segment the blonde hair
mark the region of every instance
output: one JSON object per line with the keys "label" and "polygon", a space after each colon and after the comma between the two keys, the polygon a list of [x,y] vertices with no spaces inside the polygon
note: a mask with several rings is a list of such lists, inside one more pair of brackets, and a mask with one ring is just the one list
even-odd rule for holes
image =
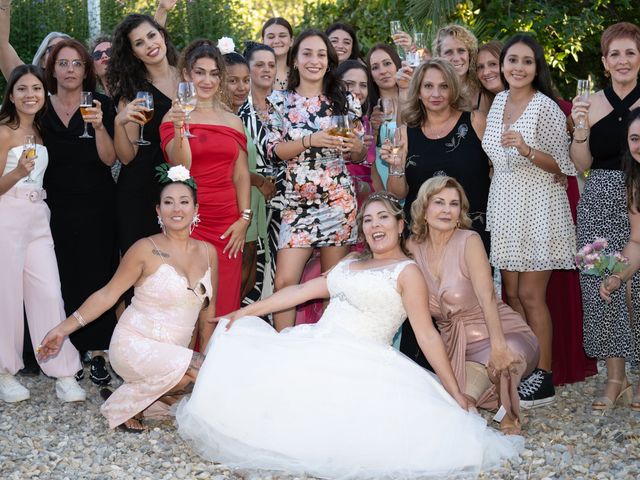
{"label": "blonde hair", "polygon": [[[465,81],[462,87],[462,94],[466,99],[472,91],[479,91],[480,85],[476,70],[477,66],[478,46],[478,41],[474,34],[468,29],[460,25],[452,24],[440,28],[437,32],[432,45],[434,57],[442,57],[442,44],[446,38],[451,37],[461,42],[465,47],[469,54],[469,66]],[[473,104],[474,99],[467,98]]]}
{"label": "blonde hair", "polygon": [[449,88],[449,105],[456,110],[460,110],[464,102],[461,89],[460,81],[451,63],[444,59],[440,58],[437,58],[428,60],[421,64],[413,74],[409,87],[406,102],[401,114],[402,122],[407,124],[410,127],[420,127],[427,118],[427,111],[420,97],[420,91],[426,72],[430,69],[435,69],[441,72]]}
{"label": "blonde hair", "polygon": [[[401,220],[405,222],[404,212],[399,200],[395,195],[383,190],[375,192],[370,194],[360,207],[356,219],[356,223],[358,231],[358,241],[364,243],[364,248],[358,258],[363,259],[367,259],[372,257],[371,249],[365,239],[363,231],[363,221],[364,213],[367,207],[374,202],[378,202],[382,203],[396,220]],[[411,254],[406,247],[404,236],[400,235],[400,247],[403,253],[408,257],[412,258]]]}
{"label": "blonde hair", "polygon": [[411,207],[412,224],[411,229],[412,237],[418,242],[423,242],[426,238],[428,234],[428,225],[425,218],[428,206],[432,197],[446,188],[452,188],[457,190],[460,200],[460,205],[461,211],[457,227],[467,229],[471,227],[472,221],[468,215],[469,209],[469,202],[464,190],[458,181],[452,177],[444,176],[437,176],[429,179],[422,184],[419,190],[416,198]]}

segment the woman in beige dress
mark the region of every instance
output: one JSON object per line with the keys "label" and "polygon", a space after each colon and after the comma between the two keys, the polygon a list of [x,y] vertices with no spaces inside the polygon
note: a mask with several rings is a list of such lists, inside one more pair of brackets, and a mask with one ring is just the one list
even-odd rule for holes
{"label": "woman in beige dress", "polygon": [[505,433],[514,434],[520,432],[518,385],[523,375],[528,375],[536,367],[539,355],[539,346],[534,334],[519,314],[496,298],[490,267],[482,241],[477,233],[468,229],[471,223],[467,214],[469,204],[463,189],[457,181],[451,177],[442,176],[429,179],[422,185],[412,206],[412,237],[407,245],[426,280],[429,291],[429,308],[439,329],[460,388],[475,405],[493,410],[502,404],[506,412],[500,427]]}

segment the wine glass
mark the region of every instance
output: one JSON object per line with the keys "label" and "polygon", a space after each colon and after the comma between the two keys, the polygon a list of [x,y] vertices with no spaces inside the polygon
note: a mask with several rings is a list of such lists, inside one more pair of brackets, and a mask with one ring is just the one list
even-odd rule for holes
{"label": "wine glass", "polygon": [[154,106],[153,97],[150,92],[143,91],[139,91],[136,95],[136,99],[142,98],[144,101],[139,103],[140,107],[145,107],[147,110],[141,112],[144,116],[144,122],[141,126],[139,139],[135,140],[134,143],[141,146],[146,146],[152,143],[143,138],[144,125],[150,121],[153,117],[154,113]]}
{"label": "wine glass", "polygon": [[331,126],[328,133],[333,136],[341,137],[341,139],[348,138],[351,132],[351,123],[350,119],[348,115],[333,115],[331,118]]}
{"label": "wine glass", "polygon": [[[392,20],[394,21],[390,21],[390,26],[391,36],[392,40],[396,40],[394,38],[395,36],[403,31],[402,28],[401,22],[397,20]],[[396,46],[396,49],[398,53],[401,58],[404,58],[404,50],[401,48]]]}
{"label": "wine glass", "polygon": [[[579,98],[579,100],[585,102],[589,100],[589,97],[591,88],[590,79],[579,79],[577,82],[577,95]],[[576,128],[582,128],[582,129],[586,128],[585,119],[584,115],[580,115],[580,117]]]}
{"label": "wine glass", "polygon": [[88,125],[86,120],[84,120],[89,113],[87,109],[93,107],[93,96],[92,92],[86,91],[81,91],[80,110],[83,117],[84,122],[84,133],[78,138],[93,138],[88,132]]}
{"label": "wine glass", "polygon": [[[401,127],[394,127],[392,128],[388,128],[388,133],[387,138],[391,145],[391,150],[392,156],[394,160],[398,160],[402,142]],[[389,176],[404,176],[404,165],[395,162],[393,163],[389,163]]]}
{"label": "wine glass", "polygon": [[[265,164],[262,168],[262,174],[266,181],[268,181],[275,185],[276,183],[276,178],[277,172],[275,166],[270,164]],[[271,200],[267,200],[265,205],[270,206],[271,204]]]}
{"label": "wine glass", "polygon": [[[23,143],[23,149],[26,153],[26,158],[31,159],[35,159],[37,155],[36,150],[36,141],[34,135],[25,135]],[[27,176],[23,182],[26,183],[37,183],[31,176],[31,172],[29,172]]]}
{"label": "wine glass", "polygon": [[394,121],[396,117],[396,109],[395,100],[391,98],[381,98],[381,107],[383,114],[383,120],[388,123]]}
{"label": "wine glass", "polygon": [[190,113],[196,108],[197,102],[197,95],[195,87],[192,82],[180,82],[178,86],[177,95],[178,103],[180,108],[185,114],[185,129],[182,135],[183,138],[192,138],[196,136],[189,131],[189,123]]}
{"label": "wine glass", "polygon": [[[506,164],[506,171],[511,171],[510,156],[510,148],[512,147],[504,147],[505,152]],[[510,123],[505,122],[503,125],[503,133],[510,131],[513,125]]]}

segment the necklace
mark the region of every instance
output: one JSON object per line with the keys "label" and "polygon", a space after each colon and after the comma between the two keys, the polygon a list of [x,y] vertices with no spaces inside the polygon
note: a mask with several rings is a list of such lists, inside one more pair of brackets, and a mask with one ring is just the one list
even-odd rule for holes
{"label": "necklace", "polygon": [[275,82],[279,87],[279,90],[285,90],[287,87],[288,83],[286,79],[284,80],[282,80],[276,77]]}
{"label": "necklace", "polygon": [[[427,124],[427,121],[423,126],[423,131],[428,138],[432,138],[439,139],[443,138],[450,130],[451,119],[456,117],[451,116],[439,126],[439,130],[432,126]],[[431,131],[431,133],[428,132]]]}
{"label": "necklace", "polygon": [[535,91],[524,100],[516,104],[512,99],[510,93],[509,94],[505,103],[504,116],[506,123],[511,123],[521,116],[524,111],[532,99],[535,94]]}
{"label": "necklace", "polygon": [[55,99],[55,103],[57,107],[57,111],[58,109],[67,117],[69,117],[73,115],[78,109],[80,105],[79,103],[74,105],[69,111],[66,107],[60,100],[57,96],[56,96],[51,95],[52,99]]}
{"label": "necklace", "polygon": [[215,110],[215,107],[214,102],[198,102],[196,105],[196,110],[203,111],[210,111]]}

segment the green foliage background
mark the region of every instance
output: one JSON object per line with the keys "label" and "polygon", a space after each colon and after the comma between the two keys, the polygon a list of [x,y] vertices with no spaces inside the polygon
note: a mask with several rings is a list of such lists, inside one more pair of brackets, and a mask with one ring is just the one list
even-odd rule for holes
{"label": "green foliage background", "polygon": [[[493,39],[504,40],[516,32],[525,31],[535,35],[543,47],[557,86],[565,98],[572,97],[576,78],[586,78],[589,74],[600,87],[606,83],[602,73],[599,42],[601,33],[608,25],[623,20],[640,24],[640,10],[637,0],[492,0],[486,1],[460,0],[184,0],[180,0],[168,17],[167,27],[177,48],[182,48],[192,39],[201,37],[218,38],[223,35],[233,37],[239,47],[244,39],[257,39],[263,21],[272,16],[282,16],[290,20],[297,32],[312,26],[323,28],[335,21],[344,21],[355,26],[364,52],[377,41],[389,41],[389,20],[401,20],[407,31],[425,31],[430,38],[440,25],[452,22],[464,24],[472,29],[481,43]],[[29,62],[41,40],[49,31],[62,31],[88,43],[87,0],[12,0],[11,42],[22,59]],[[101,0],[101,28],[107,34],[127,13],[140,12],[154,14],[157,2],[153,0]]]}

